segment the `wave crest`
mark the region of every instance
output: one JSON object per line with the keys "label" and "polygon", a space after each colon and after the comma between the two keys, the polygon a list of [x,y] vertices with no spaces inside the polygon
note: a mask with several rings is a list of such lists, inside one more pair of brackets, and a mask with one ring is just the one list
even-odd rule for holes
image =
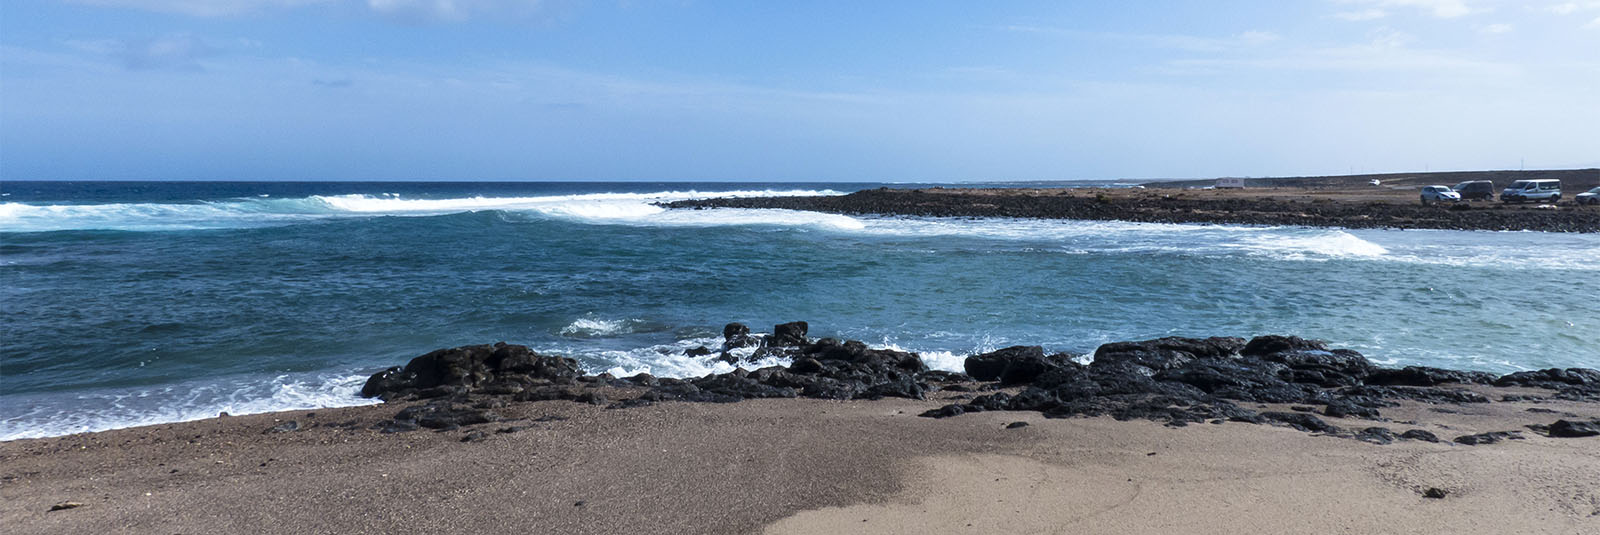
{"label": "wave crest", "polygon": [[[709,197],[753,197],[839,195],[834,190],[738,190],[717,192],[669,191],[646,193],[605,193],[519,197],[470,197],[435,199],[413,199],[394,194],[317,195],[292,199],[257,198],[179,203],[38,204],[0,202],[0,232],[37,232],[67,230],[103,230],[148,231],[245,228],[345,217],[396,216],[429,216],[493,210],[534,214],[545,217],[600,222],[652,224],[651,218],[668,212],[653,203]],[[762,218],[745,217],[731,223],[710,215],[699,218],[679,216],[668,217],[662,224],[766,224]],[[786,224],[793,221],[781,220],[774,224]]]}

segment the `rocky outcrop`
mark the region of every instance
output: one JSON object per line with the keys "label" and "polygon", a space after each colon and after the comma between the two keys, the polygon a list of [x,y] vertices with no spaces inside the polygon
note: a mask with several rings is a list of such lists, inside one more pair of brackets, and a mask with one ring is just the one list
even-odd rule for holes
{"label": "rocky outcrop", "polygon": [[362,397],[376,397],[387,401],[406,397],[435,398],[477,391],[492,394],[512,395],[527,391],[531,388],[573,384],[584,374],[574,359],[541,355],[524,346],[498,343],[493,345],[477,345],[437,350],[415,358],[403,367],[395,367],[375,374],[365,383],[361,392]]}
{"label": "rocky outcrop", "polygon": [[1473,446],[1497,443],[1507,439],[1516,440],[1524,439],[1518,431],[1496,431],[1462,436],[1455,438],[1453,442],[1463,445]]}
{"label": "rocky outcrop", "polygon": [[660,203],[664,207],[680,209],[729,208],[802,210],[853,215],[891,215],[937,217],[994,217],[1125,221],[1159,223],[1211,223],[1366,228],[1416,228],[1470,230],[1527,230],[1565,232],[1600,232],[1600,211],[1589,209],[1536,210],[1514,209],[1500,205],[1470,206],[1462,202],[1450,208],[1376,202],[1323,200],[1312,202],[1266,196],[1210,198],[1170,192],[1151,191],[1119,192],[1109,195],[1102,191],[1065,189],[1052,190],[948,189],[901,189],[879,188],[838,196],[723,198],[699,199]]}
{"label": "rocky outcrop", "polygon": [[[387,432],[453,428],[498,421],[494,409],[509,401],[569,400],[621,409],[665,401],[728,402],[759,398],[876,399],[886,397],[921,399],[936,391],[987,393],[956,395],[963,400],[924,412],[923,417],[942,418],[983,411],[1034,411],[1050,418],[1105,415],[1120,419],[1150,419],[1176,426],[1209,421],[1269,424],[1383,444],[1399,440],[1440,441],[1434,434],[1416,428],[1399,434],[1383,427],[1340,428],[1317,417],[1383,420],[1382,411],[1404,400],[1439,405],[1489,403],[1490,399],[1466,386],[1485,385],[1552,390],[1558,398],[1582,400],[1600,390],[1600,371],[1574,368],[1520,372],[1503,376],[1422,367],[1378,368],[1356,351],[1328,348],[1324,342],[1287,336],[1189,338],[1173,337],[1101,345],[1087,366],[1069,353],[1048,354],[1041,346],[1013,346],[966,358],[965,374],[930,370],[918,355],[830,338],[811,340],[805,321],[776,325],[771,335],[752,334],[743,324],[727,324],[720,356],[708,348],[695,353],[744,365],[769,357],[786,358],[790,364],[682,379],[636,376],[585,375],[574,359],[539,354],[524,346],[501,343],[437,350],[371,376],[361,394],[389,401],[421,401],[374,428]],[[1547,436],[1576,437],[1600,434],[1600,422],[1561,421],[1534,429]],[[1513,431],[1457,437],[1457,444],[1486,444],[1517,436]],[[1293,404],[1293,412],[1259,411],[1255,404]]]}
{"label": "rocky outcrop", "polygon": [[[934,388],[929,382],[946,383],[969,380],[965,375],[930,370],[914,353],[870,348],[861,342],[827,338],[810,342],[804,321],[778,325],[778,336],[756,337],[736,323],[725,329],[730,344],[752,343],[762,350],[773,349],[794,360],[789,366],[771,366],[755,370],[737,369],[732,372],[689,379],[658,378],[645,373],[620,379],[608,375],[584,376],[573,359],[541,355],[524,346],[504,344],[468,346],[435,351],[416,358],[403,367],[390,368],[372,376],[364,386],[361,395],[391,401],[433,400],[426,404],[409,407],[378,427],[389,433],[420,428],[446,429],[495,421],[498,417],[484,405],[467,405],[467,401],[487,396],[522,401],[569,400],[624,408],[662,401],[729,402],[758,398],[808,397],[830,399],[922,398]],[[603,390],[631,396],[613,403]]]}
{"label": "rocky outcrop", "polygon": [[1509,387],[1528,387],[1555,390],[1553,398],[1574,401],[1600,401],[1600,370],[1583,368],[1574,368],[1560,369],[1552,368],[1543,370],[1516,372],[1499,378],[1493,381],[1494,386]]}
{"label": "rocky outcrop", "polygon": [[1547,431],[1548,436],[1556,438],[1575,438],[1600,436],[1600,420],[1583,421],[1559,420],[1548,426]]}
{"label": "rocky outcrop", "polygon": [[1365,383],[1370,385],[1393,386],[1423,386],[1428,387],[1444,384],[1491,384],[1496,379],[1494,375],[1484,372],[1461,371],[1419,366],[1408,366],[1400,369],[1376,369],[1366,376]]}
{"label": "rocky outcrop", "polygon": [[1041,346],[1012,346],[992,352],[969,357],[964,364],[965,373],[977,381],[999,381],[1004,385],[1009,385],[1030,383],[1043,374],[1065,368],[1075,368],[1079,367],[1070,354],[1062,354],[1046,355]]}
{"label": "rocky outcrop", "polygon": [[[1003,373],[1013,367],[1036,369],[1044,358],[1042,348],[1020,346],[969,357],[965,365],[973,379],[999,381],[1001,386],[1022,386],[1021,392],[991,394],[925,412],[922,416],[940,418],[982,411],[1007,410],[1039,411],[1047,417],[1098,416],[1151,419],[1174,425],[1223,420],[1284,425],[1311,432],[1350,437],[1380,444],[1401,440],[1437,441],[1438,437],[1420,429],[1398,434],[1378,426],[1347,432],[1305,412],[1256,412],[1241,403],[1297,404],[1296,411],[1312,411],[1318,404],[1326,417],[1382,420],[1381,410],[1404,400],[1435,404],[1489,403],[1487,396],[1462,388],[1467,385],[1502,384],[1554,389],[1586,388],[1594,380],[1593,370],[1550,370],[1513,374],[1498,379],[1489,374],[1416,367],[1389,369],[1378,368],[1356,351],[1329,348],[1322,342],[1289,336],[1262,336],[1247,341],[1236,338],[1169,338],[1106,344],[1098,348],[1090,365],[1061,364],[1025,379],[1004,380]],[[1487,444],[1513,435],[1489,435],[1459,439],[1457,443]]]}

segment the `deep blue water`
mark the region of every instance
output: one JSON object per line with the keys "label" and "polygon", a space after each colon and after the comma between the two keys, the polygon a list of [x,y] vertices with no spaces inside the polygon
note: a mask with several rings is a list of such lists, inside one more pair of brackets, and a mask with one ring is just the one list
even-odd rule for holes
{"label": "deep blue water", "polygon": [[810,320],[814,335],[853,338],[919,352],[935,366],[956,369],[965,354],[1022,342],[1086,354],[1103,342],[1179,335],[1299,334],[1356,349],[1377,361],[1504,372],[1554,366],[1600,366],[1600,235],[1366,230],[989,219],[870,218],[769,210],[660,210],[649,202],[703,196],[855,191],[880,184],[484,183],[8,183],[0,191],[0,438],[39,436],[258,411],[353,404],[364,375],[438,347],[503,340],[578,358],[591,370],[683,376],[727,369],[725,365],[682,355],[691,346],[716,344],[724,322],[742,321],[760,329],[782,321]]}

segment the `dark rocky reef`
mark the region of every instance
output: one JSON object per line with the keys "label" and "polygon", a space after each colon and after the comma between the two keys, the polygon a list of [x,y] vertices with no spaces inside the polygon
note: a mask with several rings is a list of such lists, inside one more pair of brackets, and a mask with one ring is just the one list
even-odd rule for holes
{"label": "dark rocky reef", "polygon": [[669,208],[776,208],[856,215],[899,215],[945,217],[1007,217],[1092,220],[1112,220],[1161,223],[1209,223],[1335,227],[1478,230],[1529,230],[1563,232],[1600,232],[1600,211],[1584,207],[1556,210],[1522,210],[1499,205],[1473,206],[1463,203],[1451,207],[1355,201],[1307,202],[1273,198],[1201,198],[1169,193],[1109,196],[1082,190],[1029,190],[1025,191],[879,188],[838,196],[697,199],[660,204]]}
{"label": "dark rocky reef", "polygon": [[[1520,372],[1503,376],[1423,367],[1378,368],[1357,352],[1291,336],[1187,338],[1173,337],[1101,345],[1088,365],[1069,353],[1048,354],[1039,346],[1015,346],[966,358],[964,374],[930,370],[916,354],[869,347],[861,342],[809,338],[805,321],[776,325],[771,335],[752,334],[743,324],[728,324],[720,352],[698,347],[696,354],[745,365],[773,356],[789,359],[791,364],[684,379],[659,378],[644,374],[624,378],[585,375],[573,359],[539,354],[524,346],[504,344],[466,346],[434,351],[370,377],[361,395],[391,401],[427,401],[407,408],[377,427],[386,432],[455,428],[500,420],[493,410],[508,401],[569,400],[623,409],[664,401],[731,402],[755,398],[875,399],[885,397],[924,399],[930,392],[986,392],[921,414],[935,419],[982,411],[1037,411],[1050,418],[1089,416],[1157,420],[1174,426],[1231,421],[1287,426],[1306,431],[1382,443],[1404,440],[1440,440],[1419,428],[1398,433],[1377,425],[1350,431],[1325,422],[1320,416],[1384,421],[1381,411],[1403,400],[1434,404],[1491,403],[1488,397],[1463,387],[1476,384],[1549,390],[1550,396],[1519,396],[1521,400],[1556,399],[1600,402],[1600,371],[1575,368]],[[1581,437],[1600,432],[1600,423],[1563,421],[1535,430],[1552,437]],[[1458,444],[1485,444],[1517,436],[1511,431],[1456,438]],[[1294,411],[1259,411],[1246,405],[1292,404]]]}
{"label": "dark rocky reef", "polygon": [[[804,321],[777,325],[771,336],[752,335],[744,325],[729,324],[724,331],[726,341],[719,358],[736,363],[749,363],[769,357],[790,358],[791,366],[773,366],[686,379],[659,378],[644,374],[623,378],[583,375],[573,359],[538,354],[524,346],[500,343],[439,350],[417,357],[405,366],[391,368],[371,376],[360,394],[389,401],[432,400],[422,409],[410,407],[379,427],[388,432],[411,430],[420,427],[447,429],[497,420],[481,398],[502,398],[514,401],[569,400],[620,408],[639,406],[661,401],[734,402],[746,399],[800,397],[831,399],[876,399],[884,397],[922,398],[935,387],[930,384],[966,381],[965,375],[929,370],[917,354],[870,348],[861,342],[832,339],[810,340]],[[746,358],[737,357],[738,348],[755,348]],[[606,392],[631,396],[613,402]]]}
{"label": "dark rocky reef", "polygon": [[[939,418],[980,411],[1009,410],[1038,411],[1047,417],[1110,416],[1119,419],[1151,419],[1177,426],[1219,420],[1265,423],[1383,443],[1401,439],[1438,440],[1430,433],[1416,429],[1398,434],[1380,426],[1351,431],[1336,427],[1307,412],[1318,409],[1323,416],[1383,420],[1381,410],[1403,400],[1439,404],[1490,403],[1486,396],[1460,387],[1467,385],[1518,386],[1553,390],[1552,398],[1579,401],[1600,401],[1600,371],[1575,368],[1520,372],[1496,378],[1492,374],[1413,366],[1399,369],[1378,368],[1356,351],[1327,348],[1323,343],[1290,336],[1261,336],[1248,341],[1238,338],[1168,338],[1101,345],[1088,366],[1066,359],[1044,357],[1041,349],[1017,347],[969,357],[964,366],[975,380],[1000,380],[1003,386],[1021,386],[1019,393],[993,393],[925,412],[923,416]],[[1548,436],[1586,436],[1587,424],[1562,421],[1548,429]],[[1497,432],[1457,438],[1456,443],[1472,445],[1492,443],[1505,438],[1516,438],[1514,432]],[[1240,404],[1295,404],[1298,412],[1257,412]],[[1029,374],[1002,375],[1014,368],[1028,370]]]}

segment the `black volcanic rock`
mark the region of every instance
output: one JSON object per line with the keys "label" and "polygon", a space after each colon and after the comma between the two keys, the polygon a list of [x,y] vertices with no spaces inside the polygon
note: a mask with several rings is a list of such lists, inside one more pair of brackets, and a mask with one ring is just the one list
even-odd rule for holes
{"label": "black volcanic rock", "polygon": [[[683,379],[659,378],[644,373],[620,380],[607,374],[584,375],[573,359],[538,354],[524,346],[503,344],[467,346],[434,351],[371,376],[361,393],[389,401],[424,399],[429,403],[409,407],[373,428],[386,432],[403,432],[420,428],[449,429],[495,421],[506,401],[568,400],[622,409],[664,401],[731,402],[757,398],[875,399],[885,397],[924,399],[938,390],[987,393],[922,413],[937,418],[987,411],[1035,411],[1048,418],[1109,416],[1118,419],[1148,419],[1174,426],[1227,421],[1285,425],[1303,430],[1384,444],[1400,439],[1438,441],[1432,433],[1414,429],[1398,435],[1379,426],[1348,433],[1306,411],[1315,406],[1327,417],[1380,419],[1380,411],[1404,400],[1435,404],[1490,403],[1490,399],[1472,390],[1438,386],[1489,383],[1556,390],[1549,399],[1600,399],[1600,371],[1573,368],[1521,372],[1497,378],[1481,373],[1418,367],[1380,369],[1355,351],[1328,348],[1321,342],[1289,336],[1261,336],[1253,339],[1172,337],[1101,345],[1090,365],[1077,364],[1069,354],[1047,354],[1040,346],[1015,346],[966,358],[966,374],[930,370],[919,355],[830,338],[810,341],[805,321],[776,325],[772,337],[753,336],[741,324],[730,324],[723,330],[729,346],[757,348],[752,358],[786,359],[790,364]],[[1533,429],[1554,436],[1589,436],[1600,431],[1600,422],[1562,421]],[[1520,436],[1511,431],[1457,437],[1459,444],[1483,444]],[[1258,412],[1240,404],[1285,404],[1301,408],[1295,412]],[[720,359],[697,350],[691,358]]]}
{"label": "black volcanic rock", "polygon": [[1380,386],[1354,386],[1334,390],[1339,396],[1354,400],[1377,399],[1400,399],[1432,403],[1486,403],[1490,401],[1487,397],[1471,391],[1459,389],[1430,387]]}
{"label": "black volcanic rock", "polygon": [[412,406],[401,410],[394,418],[394,422],[414,422],[415,425],[432,429],[453,429],[465,426],[498,421],[500,416],[492,411],[440,400],[436,400],[423,405]]}
{"label": "black volcanic rock", "polygon": [[1335,434],[1341,432],[1340,428],[1327,423],[1313,415],[1294,412],[1261,412],[1260,416],[1270,421],[1279,422],[1302,431]]}
{"label": "black volcanic rock", "polygon": [[1319,350],[1296,349],[1269,353],[1261,356],[1261,360],[1283,364],[1288,368],[1284,379],[1289,382],[1314,384],[1325,387],[1359,385],[1374,367],[1364,356],[1354,351],[1341,349],[1331,351]]}
{"label": "black volcanic rock", "polygon": [[1088,195],[1064,189],[1057,192],[1006,192],[1002,190],[908,189],[879,188],[838,196],[693,199],[659,204],[673,209],[752,208],[802,210],[853,215],[890,215],[947,217],[993,217],[1128,221],[1166,223],[1214,223],[1317,226],[1351,228],[1424,228],[1470,230],[1533,230],[1563,232],[1600,232],[1600,210],[1552,210],[1450,209],[1412,204],[1357,202],[1302,203],[1291,199],[1255,198],[1207,198],[1150,191],[1131,195]]}
{"label": "black volcanic rock", "polygon": [[1517,386],[1556,389],[1566,386],[1600,384],[1600,370],[1577,368],[1560,369],[1555,368],[1541,370],[1518,372],[1503,376],[1493,382],[1494,386]]}
{"label": "black volcanic rock", "polygon": [[1376,407],[1369,406],[1348,398],[1342,398],[1329,401],[1324,409],[1323,414],[1330,417],[1341,418],[1360,418],[1373,419],[1378,418],[1380,414]]}
{"label": "black volcanic rock", "polygon": [[1368,427],[1357,433],[1352,437],[1358,440],[1369,442],[1376,444],[1389,444],[1397,440],[1398,436],[1388,429],[1383,427]]}
{"label": "black volcanic rock", "polygon": [[986,353],[980,354],[967,357],[964,362],[964,371],[975,380],[982,381],[996,381],[1010,364],[1012,360],[1042,359],[1045,351],[1039,346],[1013,346]]}
{"label": "black volcanic rock", "polygon": [[798,321],[787,323],[779,324],[774,327],[773,334],[768,340],[767,345],[775,347],[795,347],[804,346],[810,343],[807,337],[808,329],[808,322]]}
{"label": "black volcanic rock", "polygon": [[1436,443],[1440,441],[1436,435],[1425,430],[1413,429],[1401,433],[1400,437],[1405,439],[1425,441],[1425,442]]}
{"label": "black volcanic rock", "polygon": [[1451,370],[1419,366],[1409,366],[1399,369],[1374,369],[1365,378],[1365,384],[1383,386],[1435,386],[1443,384],[1491,384],[1496,377],[1488,373]]}
{"label": "black volcanic rock", "polygon": [[725,345],[729,347],[744,347],[751,344],[750,332],[748,327],[740,323],[728,323],[723,330],[723,336],[725,341]]}
{"label": "black volcanic rock", "polygon": [[455,395],[490,385],[509,394],[520,390],[509,385],[570,384],[583,375],[574,359],[539,355],[525,346],[498,343],[493,345],[479,345],[437,350],[415,358],[404,367],[392,368],[371,376],[360,393],[364,397],[377,397],[387,401],[409,396],[428,398]]}
{"label": "black volcanic rock", "polygon": [[1116,342],[1101,345],[1094,354],[1094,362],[1109,364],[1124,362],[1146,367],[1156,371],[1174,368],[1195,359],[1219,359],[1233,356],[1245,345],[1241,338],[1226,338],[1218,337],[1201,339],[1174,337],[1157,339],[1133,342]]}
{"label": "black volcanic rock", "polygon": [[1600,420],[1594,420],[1585,422],[1566,420],[1562,419],[1557,421],[1549,426],[1548,431],[1549,436],[1560,438],[1576,438],[1583,437],[1600,436]]}
{"label": "black volcanic rock", "polygon": [[1319,390],[1315,386],[1294,384],[1282,379],[1285,369],[1281,364],[1256,361],[1215,360],[1194,361],[1181,367],[1157,373],[1155,377],[1157,381],[1180,383],[1188,385],[1218,397],[1243,401],[1269,403],[1299,403],[1316,402]]}
{"label": "black volcanic rock", "polygon": [[713,375],[691,380],[690,383],[701,391],[729,399],[778,398],[797,397],[797,392],[792,388],[764,384],[748,375],[743,375],[736,372],[727,374]]}
{"label": "black volcanic rock", "polygon": [[1522,439],[1521,435],[1517,432],[1513,431],[1496,431],[1462,436],[1455,438],[1454,442],[1459,444],[1472,446],[1479,445],[1494,444],[1506,439]]}
{"label": "black volcanic rock", "polygon": [[963,364],[967,374],[976,380],[985,381],[997,380],[1006,385],[1026,384],[1030,383],[1043,374],[1064,368],[1075,370],[1081,366],[1071,360],[1071,355],[1064,354],[1046,355],[1041,346],[1013,346],[987,353],[968,357]]}
{"label": "black volcanic rock", "polygon": [[1238,352],[1243,356],[1263,356],[1286,351],[1327,351],[1326,345],[1319,341],[1303,339],[1296,336],[1264,335],[1252,339]]}

